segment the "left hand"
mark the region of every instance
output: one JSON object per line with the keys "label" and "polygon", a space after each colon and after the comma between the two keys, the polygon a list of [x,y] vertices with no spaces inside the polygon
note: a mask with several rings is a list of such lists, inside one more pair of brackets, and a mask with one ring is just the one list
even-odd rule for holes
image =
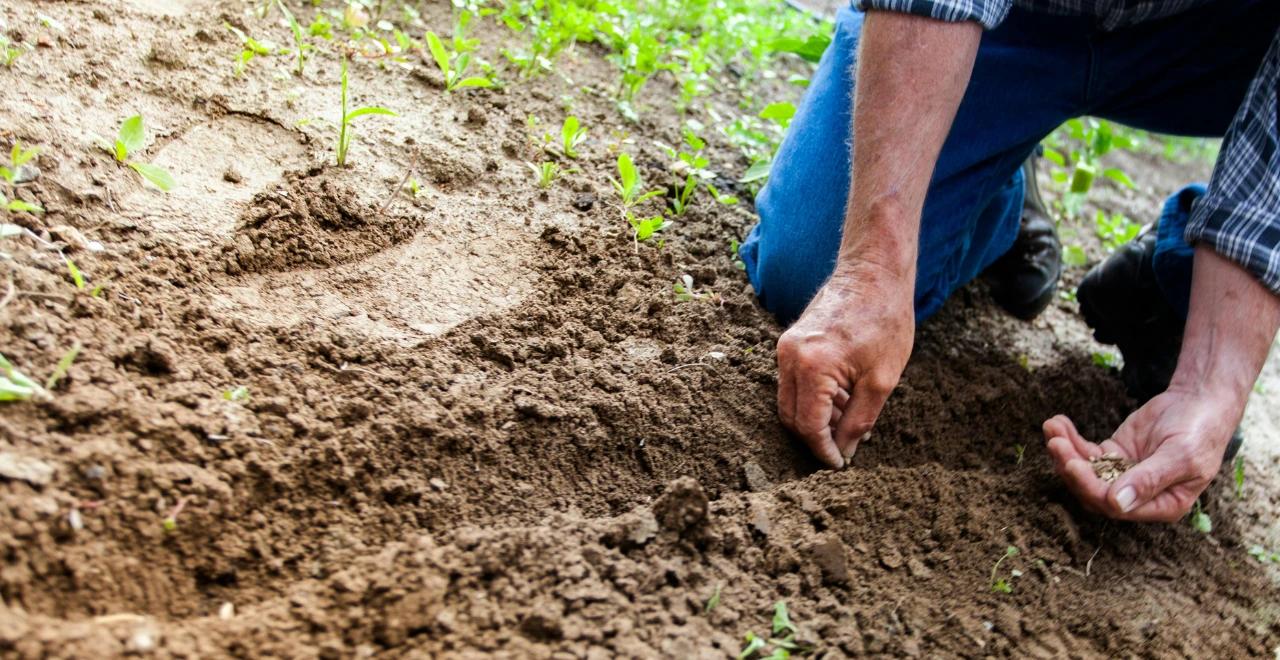
{"label": "left hand", "polygon": [[[1155,522],[1174,522],[1186,515],[1217,473],[1227,444],[1243,412],[1231,397],[1217,396],[1210,392],[1170,389],[1151,400],[1128,417],[1109,440],[1096,444],[1083,439],[1069,418],[1061,414],[1046,421],[1043,430],[1055,468],[1072,492],[1086,508],[1114,519]],[[1109,485],[1096,476],[1088,458],[1114,452],[1136,464]]]}

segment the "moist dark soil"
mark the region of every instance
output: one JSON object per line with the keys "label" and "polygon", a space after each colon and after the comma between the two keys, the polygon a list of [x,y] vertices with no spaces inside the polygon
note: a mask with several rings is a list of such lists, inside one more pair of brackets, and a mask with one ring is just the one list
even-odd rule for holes
{"label": "moist dark soil", "polygon": [[[746,633],[767,634],[775,602],[784,601],[814,656],[1265,656],[1280,643],[1278,588],[1241,549],[1246,514],[1274,518],[1274,510],[1210,504],[1217,529],[1208,537],[1184,525],[1112,524],[1080,510],[1053,473],[1039,434],[1042,420],[1065,411],[1089,438],[1106,438],[1132,407],[1114,371],[1093,365],[1085,330],[1065,300],[1033,326],[1002,317],[979,285],[965,290],[919,330],[914,356],[875,430],[847,470],[825,471],[779,425],[774,412],[776,323],[758,307],[728,248],[753,222],[751,205],[717,206],[704,197],[656,242],[636,243],[607,183],[618,148],[634,153],[650,182],[666,180],[659,141],[677,144],[682,118],[669,109],[670,80],[649,83],[638,124],[625,124],[604,95],[577,94],[574,111],[592,130],[576,172],[539,191],[524,161],[542,157],[526,117],[559,127],[562,94],[611,89],[612,67],[591,47],[564,56],[560,75],[444,96],[429,66],[352,65],[355,102],[393,107],[402,117],[361,121],[348,168],[333,167],[329,128],[300,120],[337,112],[337,60],[318,54],[300,79],[282,59],[258,58],[240,78],[231,71],[240,45],[221,22],[248,19],[243,2],[124,0],[99,3],[13,1],[0,10],[11,36],[43,44],[0,73],[0,142],[40,146],[39,177],[15,192],[48,212],[8,216],[31,234],[4,240],[0,351],[37,381],[77,342],[83,349],[50,400],[6,404],[0,417],[0,656],[107,657],[136,652],[172,657],[736,657]],[[147,188],[95,144],[140,111],[155,139],[143,157],[173,171],[181,186],[167,196]],[[712,167],[727,188],[748,163],[710,130]],[[492,60],[509,32],[488,22],[476,30]],[[704,296],[680,303],[671,287],[687,273]],[[1020,550],[998,567],[1011,592],[992,591],[992,567],[1011,544]],[[440,33],[452,25],[445,2],[423,16]],[[85,290],[72,285],[64,254],[89,278]],[[53,15],[67,31],[40,29],[36,12]],[[422,185],[416,198],[397,190],[408,174]],[[288,31],[263,25],[280,44]]]}

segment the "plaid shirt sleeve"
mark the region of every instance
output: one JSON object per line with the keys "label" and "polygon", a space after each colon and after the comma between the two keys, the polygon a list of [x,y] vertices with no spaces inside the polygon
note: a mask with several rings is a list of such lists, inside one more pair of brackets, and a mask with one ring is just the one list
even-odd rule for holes
{"label": "plaid shirt sleeve", "polygon": [[1189,243],[1207,245],[1219,254],[1247,269],[1274,293],[1280,294],[1280,120],[1280,32],[1278,32],[1225,137],[1207,194],[1195,203],[1184,236]]}
{"label": "plaid shirt sleeve", "polygon": [[1005,20],[1014,0],[854,0],[855,6],[862,10],[882,10],[924,16],[948,22],[974,21],[979,23],[986,29],[993,29]]}

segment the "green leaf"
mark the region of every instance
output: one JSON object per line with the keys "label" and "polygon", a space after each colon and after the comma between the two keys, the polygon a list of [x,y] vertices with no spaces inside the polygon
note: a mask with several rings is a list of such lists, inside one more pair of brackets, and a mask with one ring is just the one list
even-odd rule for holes
{"label": "green leaf", "polygon": [[764,179],[768,177],[770,173],[772,163],[770,159],[757,160],[752,164],[738,181],[741,183],[748,183]]}
{"label": "green leaf", "polygon": [[1068,245],[1064,250],[1063,261],[1066,265],[1078,267],[1086,265],[1088,260],[1085,251],[1079,245]]}
{"label": "green leaf", "polygon": [[1076,163],[1076,165],[1073,176],[1071,181],[1070,192],[1080,194],[1086,193],[1091,189],[1096,173],[1095,167],[1091,164],[1081,161]]}
{"label": "green leaf", "polygon": [[67,257],[63,257],[69,273],[77,289],[85,289],[85,279],[82,273],[71,259]]}
{"label": "green leaf", "polygon": [[1243,497],[1243,488],[1245,481],[1245,471],[1244,458],[1241,454],[1234,459],[1233,470],[1233,474],[1234,490],[1236,498],[1239,499]]}
{"label": "green leaf", "polygon": [[1109,168],[1101,172],[1103,176],[1122,185],[1131,189],[1136,189],[1136,185],[1125,172],[1117,168]]}
{"label": "green leaf", "polygon": [[38,152],[38,148],[23,149],[19,143],[15,142],[11,152],[11,163],[14,168],[20,167],[34,158]]}
{"label": "green leaf", "polygon": [[1043,152],[1045,159],[1060,167],[1066,167],[1064,156],[1058,151],[1049,147],[1044,147]]}
{"label": "green leaf", "polygon": [[64,378],[75,360],[81,351],[81,344],[77,341],[60,359],[54,370],[46,381],[44,386],[46,390],[50,390],[54,388],[58,382]]}
{"label": "green leaf", "polygon": [[487,78],[481,77],[469,77],[457,82],[455,87],[462,88],[490,88],[494,86],[493,81]]}
{"label": "green leaf", "polygon": [[388,109],[380,107],[364,107],[351,111],[344,119],[345,123],[350,123],[357,118],[369,115],[381,115],[398,117],[398,114]]}
{"label": "green leaf", "polygon": [[[140,150],[145,146],[145,129],[142,116],[136,115],[125,120],[120,128],[116,148],[117,159],[122,160],[130,154]],[[121,156],[122,148],[125,155]]]}
{"label": "green leaf", "polygon": [[1201,511],[1195,511],[1191,516],[1189,521],[1193,529],[1199,532],[1206,534],[1211,533],[1213,526],[1209,515]]}
{"label": "green leaf", "polygon": [[166,192],[170,191],[176,185],[176,181],[168,171],[160,167],[151,164],[131,162],[127,164],[142,176],[146,180],[160,190]]}
{"label": "green leaf", "polygon": [[43,207],[17,199],[13,199],[6,204],[6,208],[11,212],[18,212],[39,213],[43,213]]}
{"label": "green leaf", "polygon": [[779,635],[787,631],[796,632],[796,628],[790,618],[785,601],[778,601],[774,607],[775,612],[772,622],[772,630],[774,635]]}
{"label": "green leaf", "polygon": [[785,102],[771,103],[760,112],[759,117],[761,118],[775,121],[785,127],[794,116],[796,112],[796,108],[793,103]]}
{"label": "green leaf", "polygon": [[636,186],[638,174],[631,156],[624,152],[619,155],[617,161],[617,167],[619,174],[624,197],[630,195]]}
{"label": "green leaf", "polygon": [[797,55],[808,62],[816,63],[820,60],[823,54],[832,41],[830,37],[823,34],[815,34],[802,41],[796,38],[786,37],[777,39],[770,44],[770,49],[776,52],[789,52]]}
{"label": "green leaf", "polygon": [[433,31],[427,31],[425,37],[427,41],[429,49],[438,67],[447,77],[450,71],[449,56],[438,36]]}
{"label": "green leaf", "polygon": [[713,610],[720,604],[722,585],[718,584],[715,589],[711,597],[707,601],[704,610],[705,613],[709,613]]}
{"label": "green leaf", "polygon": [[35,382],[19,371],[6,359],[4,355],[0,353],[0,401],[8,401],[27,400],[38,394],[43,394],[43,390]]}
{"label": "green leaf", "polygon": [[764,638],[758,637],[753,633],[748,632],[745,637],[746,645],[737,656],[737,660],[745,660],[764,648],[766,642]]}
{"label": "green leaf", "polygon": [[117,139],[114,146],[114,154],[117,161],[122,162],[126,160],[128,156],[128,149],[124,143]]}

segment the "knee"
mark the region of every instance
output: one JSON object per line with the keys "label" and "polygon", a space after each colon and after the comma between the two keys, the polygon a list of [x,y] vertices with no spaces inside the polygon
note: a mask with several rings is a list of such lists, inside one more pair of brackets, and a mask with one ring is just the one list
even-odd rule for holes
{"label": "knee", "polygon": [[[744,246],[744,261],[748,266],[748,274],[761,306],[775,316],[779,322],[785,325],[795,320],[800,314],[829,274],[829,257],[818,256],[802,242],[761,238],[756,241]],[[752,253],[749,259],[746,253],[749,249]],[[827,264],[825,270],[821,264]]]}

